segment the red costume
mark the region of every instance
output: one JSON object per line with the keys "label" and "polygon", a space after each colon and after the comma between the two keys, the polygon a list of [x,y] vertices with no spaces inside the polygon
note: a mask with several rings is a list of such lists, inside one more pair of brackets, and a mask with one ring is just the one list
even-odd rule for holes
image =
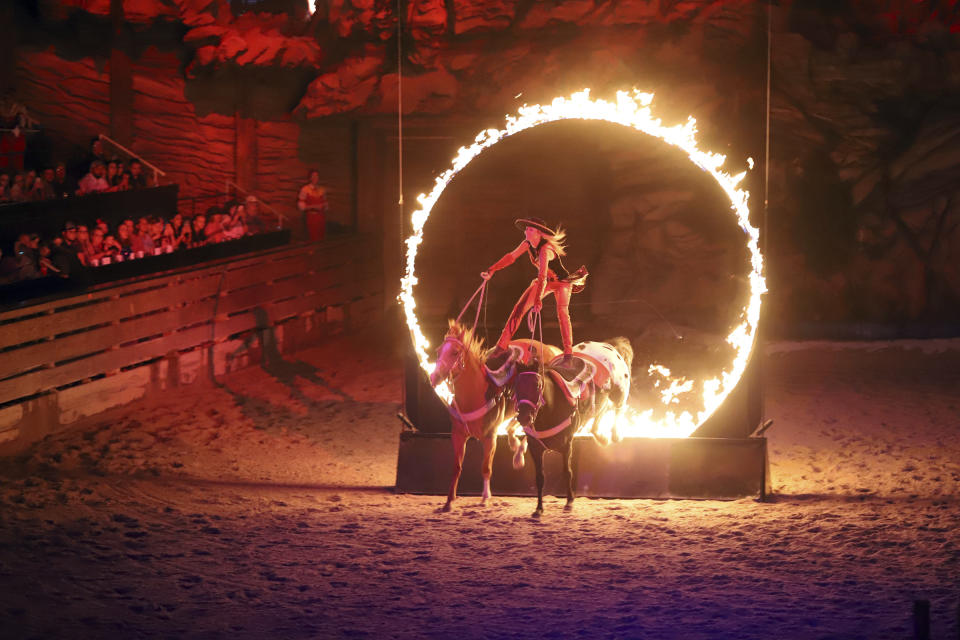
{"label": "red costume", "polygon": [[317,185],[307,184],[301,189],[298,199],[299,208],[303,212],[307,234],[311,242],[319,241],[324,239],[326,226],[325,216],[328,208],[327,198],[325,190]]}
{"label": "red costume", "polygon": [[495,272],[511,264],[525,252],[537,270],[537,276],[523,293],[511,312],[497,344],[498,349],[506,349],[526,313],[532,308],[539,312],[542,306],[542,299],[553,293],[556,302],[564,354],[571,354],[573,344],[569,305],[571,293],[582,291],[587,274],[585,267],[581,267],[572,274],[567,272],[560,258],[563,252],[563,233],[549,229],[541,218],[517,219],[516,225],[524,230],[526,238],[521,244],[490,267],[482,276],[487,280]]}

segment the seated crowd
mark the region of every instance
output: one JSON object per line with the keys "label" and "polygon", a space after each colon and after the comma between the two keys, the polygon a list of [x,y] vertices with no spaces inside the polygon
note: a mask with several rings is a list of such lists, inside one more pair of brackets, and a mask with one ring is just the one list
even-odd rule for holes
{"label": "seated crowd", "polygon": [[244,236],[265,231],[267,226],[257,211],[257,199],[250,195],[245,202],[231,201],[224,208],[211,207],[204,213],[190,218],[177,213],[168,220],[154,216],[125,219],[113,228],[100,218],[91,224],[67,222],[59,236],[41,239],[38,234],[29,232],[21,233],[15,243],[13,254],[0,257],[0,284],[54,275],[68,277],[81,267],[94,267],[237,239]]}
{"label": "seated crowd", "polygon": [[141,160],[133,159],[127,163],[117,159],[104,158],[99,140],[94,140],[92,154],[83,161],[83,175],[71,175],[64,163],[57,163],[56,167],[10,173],[0,171],[0,203],[16,203],[47,200],[105,192],[113,192],[148,187],[148,182]]}

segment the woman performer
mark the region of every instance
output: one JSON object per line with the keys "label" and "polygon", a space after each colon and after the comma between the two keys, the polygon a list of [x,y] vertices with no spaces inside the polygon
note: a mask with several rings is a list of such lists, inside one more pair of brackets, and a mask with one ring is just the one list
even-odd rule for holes
{"label": "woman performer", "polygon": [[300,189],[298,197],[298,208],[303,214],[306,233],[311,242],[322,241],[325,235],[326,223],[325,219],[328,206],[326,193],[326,189],[319,184],[320,174],[318,170],[312,168],[308,175],[308,183]]}
{"label": "woman performer", "polygon": [[537,314],[541,311],[543,298],[552,293],[556,300],[564,357],[572,354],[572,330],[569,312],[570,295],[583,290],[588,273],[583,265],[573,273],[568,273],[560,258],[566,254],[564,239],[566,234],[560,227],[555,231],[549,228],[541,217],[520,218],[514,222],[517,227],[523,229],[525,238],[514,250],[506,254],[480,276],[485,280],[489,280],[495,272],[511,264],[525,252],[537,270],[537,276],[523,293],[511,312],[495,349],[490,355],[491,360],[507,352],[509,343],[526,313],[532,308]]}

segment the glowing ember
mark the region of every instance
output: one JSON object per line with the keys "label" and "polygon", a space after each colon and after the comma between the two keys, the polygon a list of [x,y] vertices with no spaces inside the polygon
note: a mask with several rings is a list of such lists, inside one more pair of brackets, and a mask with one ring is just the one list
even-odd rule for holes
{"label": "glowing ember", "polygon": [[[751,258],[749,281],[750,296],[738,319],[739,324],[726,336],[735,353],[732,363],[716,377],[702,381],[671,377],[670,370],[660,365],[651,365],[647,374],[656,379],[655,387],[663,387],[659,400],[667,407],[678,403],[678,397],[685,396],[684,404],[693,403],[700,408],[694,412],[669,410],[655,418],[653,408],[641,410],[632,407],[618,417],[617,428],[622,437],[687,437],[719,407],[743,375],[755,340],[761,305],[761,296],[766,290],[758,241],[759,231],[749,223],[748,193],[738,187],[746,172],[731,175],[721,170],[726,158],[722,155],[700,150],[697,146],[695,120],[690,116],[683,125],[666,126],[650,112],[654,95],[635,90],[618,92],[614,102],[590,98],[589,88],[565,98],[556,98],[548,105],[522,106],[516,116],[508,116],[504,129],[490,129],[480,132],[471,146],[460,148],[450,168],[438,177],[431,193],[418,195],[419,209],[412,213],[413,234],[406,239],[407,261],[398,299],[403,305],[414,348],[421,366],[428,373],[433,367],[428,355],[429,343],[422,333],[415,312],[416,306],[413,291],[418,281],[415,272],[415,260],[429,214],[449,182],[481,152],[507,137],[542,124],[568,119],[601,120],[627,126],[660,139],[686,152],[692,162],[714,178],[730,199],[732,211],[745,235]],[[450,402],[450,390],[442,384],[436,391],[445,402]],[[608,434],[614,423],[609,415],[601,417],[601,424]],[[688,398],[695,389],[702,389],[700,398]]]}

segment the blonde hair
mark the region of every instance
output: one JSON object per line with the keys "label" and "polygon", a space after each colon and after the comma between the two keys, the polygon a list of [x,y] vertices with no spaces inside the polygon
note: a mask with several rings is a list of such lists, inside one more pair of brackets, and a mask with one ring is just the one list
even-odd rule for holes
{"label": "blonde hair", "polygon": [[565,245],[566,232],[559,224],[552,237],[545,234],[541,233],[541,239],[548,245],[557,257],[566,256],[566,243]]}

